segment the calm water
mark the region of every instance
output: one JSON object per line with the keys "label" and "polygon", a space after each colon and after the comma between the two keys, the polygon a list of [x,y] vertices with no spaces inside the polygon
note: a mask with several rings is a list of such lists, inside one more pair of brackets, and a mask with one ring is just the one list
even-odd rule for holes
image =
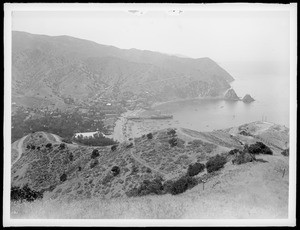
{"label": "calm water", "polygon": [[245,76],[235,77],[236,79],[231,85],[239,97],[242,97],[248,93],[257,101],[247,104],[241,101],[234,102],[230,102],[222,100],[192,100],[165,104],[155,107],[165,113],[169,113],[174,115],[173,120],[168,122],[168,126],[183,127],[201,131],[210,131],[214,129],[218,129],[231,127],[258,120],[262,120],[262,116],[268,121],[284,125],[289,127],[289,77],[264,75],[262,76]]}

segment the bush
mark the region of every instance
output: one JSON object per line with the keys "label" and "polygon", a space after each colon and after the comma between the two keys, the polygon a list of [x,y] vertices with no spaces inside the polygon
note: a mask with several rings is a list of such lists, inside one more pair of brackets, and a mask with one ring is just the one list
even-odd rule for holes
{"label": "bush", "polygon": [[113,174],[113,176],[117,176],[120,172],[120,168],[118,166],[114,166],[111,170]]}
{"label": "bush", "polygon": [[37,199],[42,199],[43,197],[43,193],[41,192],[30,189],[27,184],[22,188],[15,186],[14,185],[11,189],[11,201],[24,201],[31,202]]}
{"label": "bush", "polygon": [[245,151],[247,151],[252,154],[264,154],[273,155],[273,153],[271,149],[263,143],[261,142],[256,142],[256,143],[251,145],[247,148],[245,145],[245,149],[246,147]]}
{"label": "bush", "polygon": [[281,154],[284,156],[289,156],[289,148],[286,149],[281,152]]}
{"label": "bush", "polygon": [[173,183],[170,188],[170,192],[172,195],[176,195],[182,193],[191,188],[197,185],[197,180],[195,178],[187,176],[183,176]]}
{"label": "bush", "polygon": [[148,139],[152,139],[153,138],[153,134],[151,133],[149,133],[146,135]]}
{"label": "bush", "polygon": [[172,187],[174,182],[172,180],[168,180],[164,182],[163,185],[163,189],[162,194],[164,194],[171,193]]}
{"label": "bush", "polygon": [[173,147],[177,146],[177,139],[175,138],[173,138],[168,141],[171,147]]}
{"label": "bush", "polygon": [[193,176],[197,175],[198,174],[204,170],[205,169],[205,165],[200,163],[196,163],[192,165],[189,165],[187,172],[187,175],[192,177]]}
{"label": "bush", "polygon": [[243,164],[248,162],[252,162],[256,160],[254,155],[251,154],[247,152],[242,151],[244,152],[240,152],[232,161],[233,164]]}
{"label": "bush", "polygon": [[113,145],[112,147],[111,145],[111,151],[115,151],[117,149],[117,145]]}
{"label": "bush", "polygon": [[133,147],[133,143],[131,143],[127,145],[126,148],[130,148]]}
{"label": "bush", "polygon": [[232,150],[231,150],[227,153],[230,155],[234,155],[239,152],[241,151],[238,149],[234,149]]}
{"label": "bush", "polygon": [[159,195],[163,194],[163,187],[161,179],[157,178],[155,178],[155,179],[151,181],[149,180],[145,180],[136,188],[131,189],[128,193],[127,191],[127,196],[143,196],[153,194]]}
{"label": "bush", "polygon": [[34,150],[35,150],[35,146],[33,145],[31,145],[31,149]]}
{"label": "bush", "polygon": [[96,149],[95,148],[92,152],[91,157],[92,159],[96,159],[95,158],[100,156],[99,151]]}
{"label": "bush", "polygon": [[62,142],[72,144],[72,140],[69,138],[66,138],[62,139]]}
{"label": "bush", "polygon": [[208,160],[206,164],[207,172],[210,173],[218,170],[222,168],[226,163],[226,158],[217,154],[216,156],[212,157]]}
{"label": "bush", "polygon": [[63,182],[67,180],[67,176],[64,172],[60,177],[60,181]]}
{"label": "bush", "polygon": [[173,129],[172,129],[166,133],[169,135],[174,136],[176,133],[177,132]]}
{"label": "bush", "polygon": [[52,143],[48,143],[48,145],[47,143],[45,147],[48,148],[52,148]]}
{"label": "bush", "polygon": [[95,160],[92,162],[91,161],[90,168],[92,168],[99,164],[99,161],[97,159]]}
{"label": "bush", "polygon": [[72,161],[73,161],[74,157],[72,153],[70,153],[69,156],[69,160]]}
{"label": "bush", "polygon": [[61,143],[59,147],[61,149],[65,149],[66,145],[63,143]]}

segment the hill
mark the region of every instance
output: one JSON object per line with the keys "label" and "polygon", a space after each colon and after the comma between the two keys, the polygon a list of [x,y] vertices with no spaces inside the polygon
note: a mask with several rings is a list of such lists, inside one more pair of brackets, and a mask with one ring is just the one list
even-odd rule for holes
{"label": "hill", "polygon": [[130,94],[156,101],[163,101],[177,98],[203,96],[215,96],[221,94],[230,87],[229,82],[233,81],[233,77],[211,59],[207,58],[192,59],[173,56],[156,52],[133,49],[125,50],[103,45],[90,41],[67,36],[51,36],[30,34],[25,32],[12,31],[12,90],[13,102],[17,104],[31,107],[48,106],[54,106],[59,107],[65,104],[66,99],[70,98],[76,102],[89,101],[104,96],[120,100],[124,94]]}
{"label": "hill", "polygon": [[[287,216],[288,192],[288,175],[288,158],[280,153],[287,147],[289,135],[288,129],[282,126],[265,122],[254,122],[237,127],[209,132],[201,132],[185,129],[179,129],[174,132],[170,129],[160,130],[133,140],[129,142],[123,142],[114,151],[109,147],[89,147],[72,144],[61,143],[59,139],[51,134],[40,132],[33,133],[12,144],[24,150],[18,160],[12,163],[11,185],[21,187],[28,183],[30,188],[44,193],[43,201],[38,201],[33,205],[44,205],[47,200],[54,202],[50,209],[58,206],[53,205],[60,203],[65,205],[70,202],[79,206],[77,212],[83,212],[82,207],[86,207],[96,200],[91,209],[82,215],[88,218],[103,218],[108,217],[103,212],[95,213],[95,205],[107,204],[112,216],[114,212],[120,213],[107,218],[124,218],[125,213],[117,212],[115,205],[122,208],[127,205],[132,208],[132,215],[138,218],[145,218],[146,214],[136,214],[136,204],[142,205],[146,202],[157,207],[172,200],[171,194],[150,196],[137,198],[130,198],[133,190],[137,189],[146,180],[150,181],[159,180],[164,183],[177,180],[186,174],[189,166],[197,162],[205,165],[212,156],[219,155],[225,157],[227,162],[223,168],[211,173],[206,169],[194,177],[201,183],[178,196],[178,203],[170,203],[167,209],[172,209],[174,218],[206,218],[236,217],[271,218]],[[273,155],[258,154],[255,161],[239,165],[230,163],[234,156],[229,152],[234,149],[242,150],[246,146],[257,142],[263,142],[273,151]],[[177,213],[174,207],[183,204],[186,199],[187,203]],[[219,207],[226,206],[227,213],[220,211]],[[164,217],[171,217],[166,213],[158,212]],[[118,174],[113,168],[118,166]],[[23,206],[13,206],[15,210]],[[149,215],[155,216],[153,209]],[[20,209],[18,215],[26,210]],[[55,212],[49,210],[55,217]]]}

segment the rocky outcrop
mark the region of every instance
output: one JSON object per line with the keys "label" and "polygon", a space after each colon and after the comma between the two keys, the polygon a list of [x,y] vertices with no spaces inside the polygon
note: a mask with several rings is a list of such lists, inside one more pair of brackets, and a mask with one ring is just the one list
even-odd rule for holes
{"label": "rocky outcrop", "polygon": [[240,98],[238,97],[236,93],[233,89],[229,89],[226,93],[224,97],[225,100],[236,101],[240,100]]}
{"label": "rocky outcrop", "polygon": [[242,101],[246,103],[250,103],[254,101],[256,101],[248,94],[247,94],[243,97]]}

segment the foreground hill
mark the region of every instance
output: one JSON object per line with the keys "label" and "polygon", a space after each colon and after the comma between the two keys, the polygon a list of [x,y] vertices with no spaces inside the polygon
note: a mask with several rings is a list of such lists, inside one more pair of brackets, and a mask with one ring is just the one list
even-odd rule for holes
{"label": "foreground hill", "polygon": [[[288,174],[288,157],[281,155],[281,151],[287,147],[289,132],[286,127],[264,122],[255,122],[238,127],[210,132],[198,132],[186,129],[178,129],[174,135],[169,129],[153,132],[151,138],[144,136],[135,139],[130,142],[123,142],[113,151],[110,146],[95,148],[70,144],[61,143],[57,137],[41,132],[30,134],[24,139],[20,148],[24,149],[19,159],[12,165],[11,180],[12,185],[21,187],[27,184],[30,188],[44,193],[44,199],[72,201],[96,197],[104,199],[119,198],[130,196],[133,189],[139,187],[143,181],[147,180],[151,181],[157,179],[164,181],[175,180],[186,174],[189,165],[197,162],[205,164],[211,157],[217,154],[224,155],[228,160],[225,168],[214,173],[209,173],[206,169],[195,177],[203,179],[212,186],[212,181],[218,182],[218,187],[229,189],[229,184],[242,184],[244,191],[255,182],[261,190],[260,184],[264,182],[267,190],[272,189],[274,185],[272,181],[268,182],[268,177],[276,178],[284,170]],[[231,164],[228,152],[233,149],[242,149],[247,144],[254,143],[260,141],[269,145],[273,152],[270,156],[262,155],[259,161],[251,162],[239,166]],[[286,185],[281,188],[284,193],[289,190]],[[117,174],[112,173],[115,166],[119,169]],[[172,145],[172,140],[176,139],[176,145]],[[245,174],[248,178],[241,178]]]}
{"label": "foreground hill", "polygon": [[[162,130],[152,133],[152,138],[145,136],[133,140],[133,145],[124,142],[113,152],[110,147],[93,148],[71,144],[62,145],[58,138],[46,139],[42,132],[28,135],[23,141],[25,151],[12,167],[12,186],[20,186],[27,184],[33,189],[44,192],[44,198],[31,203],[12,203],[11,210],[11,218],[184,218],[287,218],[288,211],[289,171],[288,157],[281,154],[282,150],[287,147],[289,140],[289,130],[282,126],[264,122],[255,122],[237,127],[211,132],[201,132],[185,129],[177,129],[175,135],[169,130]],[[212,156],[218,154],[224,155],[229,159],[222,169],[209,174],[206,169],[195,177],[204,179],[200,184],[179,195],[174,196],[170,194],[135,197],[127,197],[132,188],[138,187],[143,180],[152,180],[159,177],[164,181],[175,179],[186,173],[189,164],[196,162],[205,163]],[[228,151],[234,149],[241,149],[247,144],[254,143],[258,141],[264,142],[272,149],[273,155],[258,154],[255,161],[237,165],[231,163],[232,156],[228,155]],[[120,170],[119,174],[111,175],[112,166],[118,166]],[[172,137],[177,139],[177,145],[172,148],[169,141]],[[98,150],[99,156],[91,157],[94,149]],[[35,145],[35,149],[25,149],[28,144]],[[50,133],[45,136],[53,137]]]}
{"label": "foreground hill", "polygon": [[119,49],[115,47],[102,45],[91,41],[65,36],[53,36],[38,35],[14,31],[12,35],[12,89],[13,101],[19,105],[36,106],[62,104],[65,98],[71,98],[77,101],[89,99],[99,96],[120,97],[124,94],[151,96],[151,100],[166,100],[174,98],[205,96],[215,96],[222,93],[230,87],[228,83],[234,79],[211,59],[205,58],[194,59],[172,56],[155,52],[132,49],[128,50]]}

